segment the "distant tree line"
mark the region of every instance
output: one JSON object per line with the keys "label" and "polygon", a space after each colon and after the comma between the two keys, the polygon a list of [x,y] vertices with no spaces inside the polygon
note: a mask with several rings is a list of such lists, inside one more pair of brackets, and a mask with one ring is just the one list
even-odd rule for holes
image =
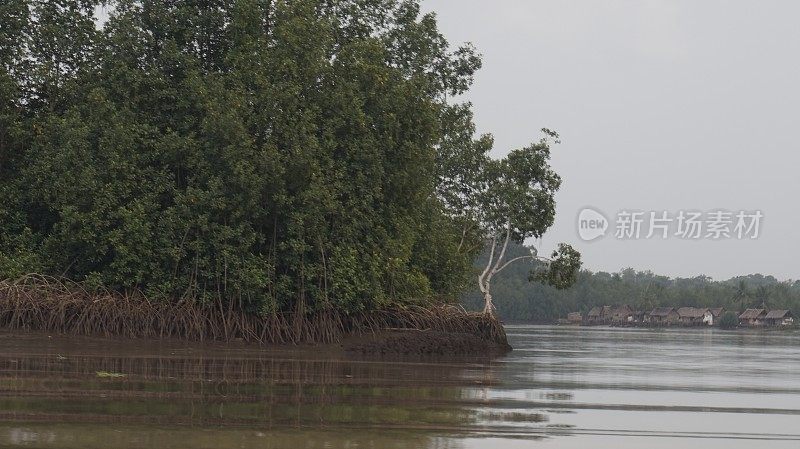
{"label": "distant tree line", "polygon": [[[616,273],[581,270],[572,288],[560,290],[547,285],[529,282],[531,271],[535,267],[531,264],[518,264],[507,268],[494,279],[494,295],[498,314],[504,321],[541,322],[551,322],[573,311],[587,312],[594,306],[627,304],[638,310],[649,311],[656,307],[724,307],[729,310],[741,311],[747,308],[765,306],[771,309],[787,309],[800,312],[800,281],[780,281],[770,275],[754,274],[716,281],[704,275],[690,278],[672,278],[655,274],[649,271],[637,271],[629,267]],[[464,296],[463,301],[467,307],[478,310],[482,305],[481,294],[477,290]],[[523,246],[516,245],[509,249],[509,258],[529,253],[529,249]],[[484,253],[480,259],[488,258]],[[479,258],[478,267],[482,264]]]}

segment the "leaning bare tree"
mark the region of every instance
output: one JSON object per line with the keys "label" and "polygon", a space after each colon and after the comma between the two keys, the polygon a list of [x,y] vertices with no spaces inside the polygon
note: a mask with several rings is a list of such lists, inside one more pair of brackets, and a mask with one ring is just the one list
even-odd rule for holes
{"label": "leaning bare tree", "polygon": [[503,159],[492,159],[489,155],[492,145],[492,137],[485,135],[473,140],[474,128],[469,109],[455,106],[448,111],[444,136],[440,145],[439,178],[439,195],[448,212],[463,226],[460,247],[471,240],[475,244],[488,249],[489,256],[485,266],[477,276],[478,286],[484,298],[484,313],[492,315],[495,311],[491,290],[493,277],[513,263],[526,261],[532,265],[530,280],[544,282],[559,288],[566,288],[574,282],[581,263],[579,253],[570,246],[562,243],[549,257],[541,257],[534,248],[529,255],[505,259],[510,242],[521,244],[528,238],[538,239],[552,226],[555,216],[555,195],[562,181],[549,165],[551,140],[557,142],[558,134],[543,128],[545,138],[524,148],[512,151]]}

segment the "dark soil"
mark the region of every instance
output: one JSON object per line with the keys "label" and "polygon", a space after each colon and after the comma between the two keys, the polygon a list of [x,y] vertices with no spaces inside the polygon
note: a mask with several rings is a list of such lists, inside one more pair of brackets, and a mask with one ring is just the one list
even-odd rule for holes
{"label": "dark soil", "polygon": [[478,356],[503,354],[511,350],[511,346],[485,339],[473,334],[427,330],[399,330],[352,338],[343,342],[344,351],[352,354],[375,355],[421,355],[450,356]]}

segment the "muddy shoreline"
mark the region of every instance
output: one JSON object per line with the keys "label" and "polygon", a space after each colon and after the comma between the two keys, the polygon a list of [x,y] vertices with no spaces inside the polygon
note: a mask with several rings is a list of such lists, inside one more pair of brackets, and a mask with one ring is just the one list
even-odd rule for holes
{"label": "muddy shoreline", "polygon": [[403,329],[382,332],[371,335],[363,335],[349,338],[342,342],[342,347],[345,353],[361,355],[409,355],[442,356],[500,355],[507,353],[512,349],[508,343],[489,340],[478,335],[460,332],[447,332],[431,330]]}
{"label": "muddy shoreline", "polygon": [[509,344],[488,340],[477,335],[460,332],[447,332],[432,330],[394,329],[367,334],[351,335],[340,342],[326,343],[271,344],[263,345],[236,339],[229,341],[197,341],[175,338],[131,338],[123,336],[91,336],[55,333],[38,330],[11,330],[0,328],[0,345],[8,349],[18,346],[29,346],[32,341],[46,342],[35,346],[46,352],[64,347],[97,352],[136,354],[142,353],[164,355],[187,351],[191,353],[200,352],[210,354],[236,356],[247,353],[255,354],[261,352],[273,355],[283,354],[288,357],[330,357],[350,359],[417,359],[431,361],[448,361],[456,359],[491,358],[504,355],[513,349]]}

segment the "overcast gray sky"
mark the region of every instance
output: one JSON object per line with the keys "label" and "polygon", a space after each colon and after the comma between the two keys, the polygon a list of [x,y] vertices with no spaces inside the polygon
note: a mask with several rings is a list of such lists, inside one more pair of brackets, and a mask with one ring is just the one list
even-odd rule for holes
{"label": "overcast gray sky", "polygon": [[[548,127],[560,132],[563,143],[554,149],[553,166],[565,180],[558,195],[557,222],[540,245],[551,250],[559,240],[571,243],[582,252],[586,269],[616,271],[626,266],[672,276],[710,275],[716,279],[757,272],[785,279],[800,279],[795,252],[800,246],[800,213],[794,194],[799,191],[797,138],[800,101],[800,3],[788,1],[636,0],[625,1],[511,0],[422,0],[424,9],[437,12],[440,28],[452,44],[472,41],[483,55],[484,65],[467,99],[473,102],[478,129],[496,136],[496,157],[539,138],[539,128]],[[577,215],[584,206],[593,206],[613,221],[619,209],[656,210],[761,210],[764,214],[758,239],[684,240],[678,238],[618,240],[613,235],[588,243],[577,238]]]}

